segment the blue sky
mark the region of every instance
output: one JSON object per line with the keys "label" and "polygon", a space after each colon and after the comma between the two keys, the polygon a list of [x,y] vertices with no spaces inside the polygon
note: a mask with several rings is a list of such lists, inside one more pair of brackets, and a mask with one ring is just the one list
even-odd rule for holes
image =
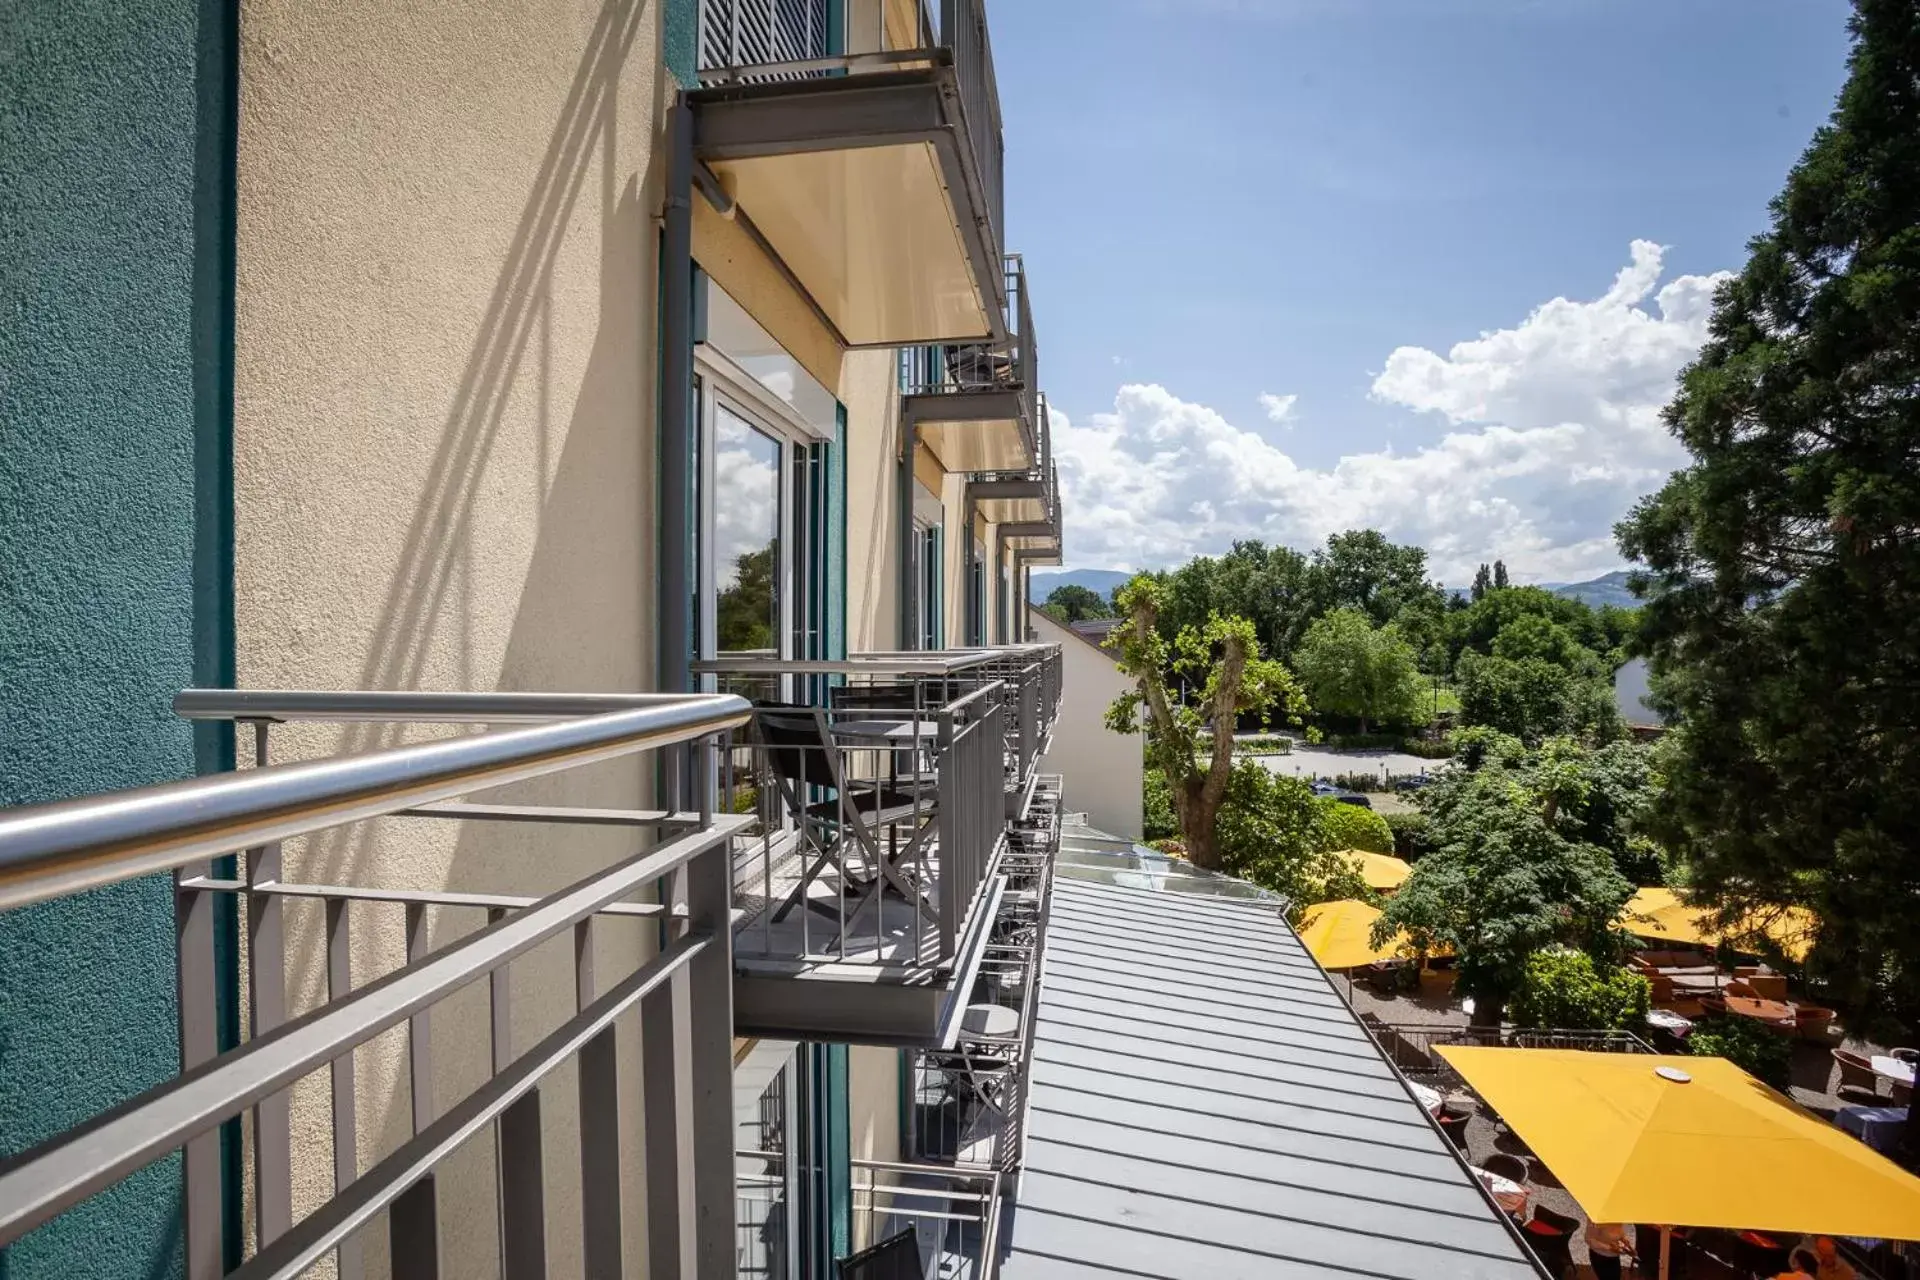
{"label": "blue sky", "polygon": [[[1713,273],[1737,268],[1785,173],[1827,113],[1844,74],[1846,5],[1839,0],[998,0],[990,9],[1007,133],[1008,243],[1028,258],[1046,388],[1059,415],[1069,566],[1142,567],[1222,548],[1236,535],[1308,545],[1345,524],[1374,524],[1429,547],[1442,574],[1503,554],[1523,578],[1553,579],[1616,566],[1606,529],[1679,459],[1652,415],[1702,334]],[[1558,297],[1571,304],[1529,324],[1536,309]]]}

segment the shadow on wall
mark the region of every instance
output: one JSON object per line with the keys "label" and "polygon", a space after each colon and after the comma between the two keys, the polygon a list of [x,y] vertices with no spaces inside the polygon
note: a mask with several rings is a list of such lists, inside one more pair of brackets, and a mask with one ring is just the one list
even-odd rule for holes
{"label": "shadow on wall", "polygon": [[[476,508],[501,501],[501,477],[484,475],[505,427],[525,422],[529,377],[536,406],[529,429],[538,435],[538,471],[530,479],[538,521],[531,561],[515,607],[497,687],[512,689],[631,689],[647,687],[653,657],[641,640],[655,580],[645,550],[652,521],[652,423],[656,260],[649,211],[657,202],[661,148],[649,145],[643,172],[622,176],[618,129],[623,74],[658,0],[612,0],[597,15],[448,410],[357,683],[364,689],[411,689],[452,649],[462,687],[474,687],[470,601],[498,586],[475,574]],[[466,824],[452,846],[444,888],[541,895],[635,851],[634,834],[500,824]],[[599,197],[599,314],[577,400],[571,407],[552,405],[555,265],[566,243],[591,245],[597,228],[578,214],[589,191]],[[495,1269],[492,1144],[472,1141],[440,1171],[443,1265],[450,1275],[488,1275]],[[403,1028],[357,1054],[362,1170],[411,1134]],[[398,880],[380,854],[435,835],[404,819],[324,836],[290,861],[289,874],[332,883],[391,884]],[[482,1083],[490,1070],[484,983],[436,1007],[432,1041],[436,1094],[442,1105]],[[522,1049],[572,1013],[571,940],[561,939],[514,964],[514,1043]],[[548,803],[645,804],[650,770],[632,758],[487,798]],[[550,1151],[548,1196],[561,1213],[578,1200],[577,1120],[570,1068],[546,1094]],[[288,903],[290,1004],[296,1012],[325,1000],[323,916],[314,903]],[[360,908],[353,921],[357,985],[405,963],[400,908]],[[296,1087],[294,1149],[318,1154],[332,1147],[323,1074]],[[602,987],[623,974],[653,941],[636,920],[597,929]],[[309,1154],[296,1162],[296,1213],[330,1193],[330,1162]],[[348,755],[399,742],[398,727],[348,726],[327,748]],[[427,924],[436,949],[485,924],[478,911],[432,911]],[[362,1235],[370,1275],[385,1273],[385,1216]],[[548,1244],[555,1273],[578,1271],[573,1233],[559,1232]],[[638,1150],[637,1114],[622,1117],[623,1149]],[[619,1049],[625,1062],[637,1062],[637,1031],[627,1026]],[[567,414],[560,457],[549,457],[556,413]],[[639,114],[657,121],[657,98]],[[641,1237],[627,1231],[629,1258]]]}

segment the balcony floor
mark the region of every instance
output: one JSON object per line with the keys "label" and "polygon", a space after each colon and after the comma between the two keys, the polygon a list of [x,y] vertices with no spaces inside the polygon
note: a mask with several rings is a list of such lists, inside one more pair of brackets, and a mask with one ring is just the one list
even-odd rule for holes
{"label": "balcony floor", "polygon": [[823,964],[845,963],[910,968],[933,967],[938,961],[939,860],[937,842],[928,851],[925,870],[912,862],[901,870],[906,882],[931,881],[921,895],[927,910],[920,912],[889,886],[885,893],[873,894],[857,883],[844,886],[841,874],[831,865],[813,878],[803,899],[776,922],[773,918],[801,880],[804,869],[802,855],[791,849],[767,856],[756,840],[750,850],[735,854],[736,961],[776,960]]}

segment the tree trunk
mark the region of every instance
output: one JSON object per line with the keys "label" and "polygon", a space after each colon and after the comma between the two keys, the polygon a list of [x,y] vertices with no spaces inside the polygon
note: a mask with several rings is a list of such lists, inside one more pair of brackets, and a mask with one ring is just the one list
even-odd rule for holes
{"label": "tree trunk", "polygon": [[1504,1018],[1504,997],[1485,996],[1474,994],[1474,1010],[1470,1018],[1470,1026],[1477,1028],[1485,1028],[1498,1029]]}
{"label": "tree trunk", "polygon": [[1204,786],[1198,778],[1183,779],[1175,795],[1176,814],[1189,860],[1197,867],[1211,871],[1221,870],[1221,860],[1215,828],[1215,819],[1218,806],[1208,803]]}

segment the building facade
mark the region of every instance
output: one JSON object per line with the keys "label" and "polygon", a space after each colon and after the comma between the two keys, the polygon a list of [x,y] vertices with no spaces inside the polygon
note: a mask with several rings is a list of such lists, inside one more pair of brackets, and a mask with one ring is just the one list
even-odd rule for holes
{"label": "building facade", "polygon": [[[361,759],[458,736],[506,704],[242,705],[218,690],[740,695],[831,709],[834,689],[879,682],[945,691],[984,682],[982,648],[1052,686],[1000,678],[1012,824],[1033,810],[1039,741],[1058,701],[1057,675],[1026,642],[1025,568],[1057,558],[1061,527],[1025,266],[1004,239],[999,102],[980,0],[704,0],[319,6],[287,0],[159,0],[85,13],[31,1],[8,16],[10,119],[3,387],[5,804],[20,807],[297,761]],[[516,779],[486,797],[496,808],[313,827],[164,875],[110,875],[78,893],[29,888],[0,919],[9,1023],[0,1080],[0,1145],[21,1153],[205,1060],[325,1015],[345,992],[407,973],[687,829],[686,814],[749,795],[728,763],[752,732],[736,725],[716,772],[661,747]],[[295,1231],[649,963],[660,962],[700,893],[659,879],[645,921],[598,915],[513,957],[511,983],[490,977],[377,1034],[126,1175],[9,1221],[7,1275],[220,1275]],[[887,951],[764,936],[730,1044],[729,1147],[773,1156],[728,1161],[739,1270],[813,1276],[878,1233],[913,1155],[915,1055],[951,1042],[993,911],[968,886],[926,966]],[[531,1138],[470,1141],[316,1266],[372,1276],[416,1271],[422,1204],[440,1275],[567,1274],[711,1271],[659,1239],[646,1014],[608,1025],[605,1064],[581,1057],[578,1088],[541,1088]],[[811,828],[773,801],[764,757],[739,776],[759,783],[762,913]],[[780,990],[807,963],[898,989],[881,1013]],[[508,1192],[535,1150],[541,1271],[517,1270]],[[706,826],[731,840],[736,914],[755,889],[745,829]],[[939,722],[963,739],[971,709]]]}

